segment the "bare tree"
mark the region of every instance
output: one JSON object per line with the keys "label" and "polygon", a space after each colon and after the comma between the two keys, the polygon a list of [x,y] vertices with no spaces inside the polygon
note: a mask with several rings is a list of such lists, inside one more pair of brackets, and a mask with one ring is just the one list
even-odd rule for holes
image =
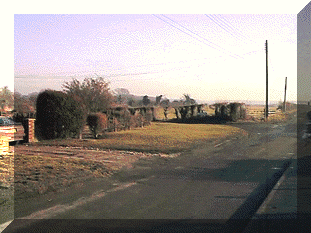
{"label": "bare tree", "polygon": [[184,104],[188,105],[192,104],[190,105],[195,104],[196,104],[196,101],[195,100],[191,98],[189,94],[183,94],[183,95],[185,99]]}
{"label": "bare tree", "polygon": [[114,98],[110,92],[110,88],[107,86],[110,84],[103,79],[103,78],[99,77],[94,79],[92,78],[85,78],[83,82],[81,82],[74,78],[71,82],[65,82],[63,86],[64,91],[69,94],[79,97],[87,109],[88,113],[93,112],[99,112],[106,111],[110,106]]}
{"label": "bare tree", "polygon": [[15,112],[20,113],[30,113],[35,111],[35,100],[37,99],[33,99],[26,96],[24,96],[17,92],[15,92],[14,95],[14,108]]}
{"label": "bare tree", "polygon": [[135,103],[135,100],[133,98],[129,98],[127,102],[128,105],[133,107]]}
{"label": "bare tree", "polygon": [[7,86],[6,86],[0,89],[0,98],[1,108],[2,110],[6,107],[12,108],[14,104],[14,100],[13,93],[9,90]]}
{"label": "bare tree", "polygon": [[127,96],[125,95],[130,95],[130,93],[128,89],[124,88],[118,88],[114,90],[114,92],[116,95]]}
{"label": "bare tree", "polygon": [[161,101],[160,105],[163,107],[169,107],[170,103],[170,100],[168,99],[163,99],[165,100]]}
{"label": "bare tree", "polygon": [[162,97],[164,95],[158,95],[160,96],[156,96],[156,105],[159,105]]}

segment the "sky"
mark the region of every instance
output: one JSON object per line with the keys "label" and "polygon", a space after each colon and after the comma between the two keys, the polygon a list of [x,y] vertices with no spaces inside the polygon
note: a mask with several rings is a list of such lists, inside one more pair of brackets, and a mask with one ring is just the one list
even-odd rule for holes
{"label": "sky", "polygon": [[242,4],[246,1],[238,1],[236,6],[225,0],[229,8],[223,8],[223,4],[216,6],[214,11],[210,5],[208,12],[202,12],[201,8],[188,8],[168,10],[141,11],[121,10],[100,13],[93,9],[66,10],[67,4],[62,11],[18,10],[13,13],[14,40],[14,90],[23,94],[41,91],[48,88],[58,90],[62,90],[62,84],[75,78],[79,80],[90,77],[104,77],[110,84],[110,89],[125,88],[133,94],[155,96],[161,94],[170,99],[179,99],[185,93],[198,100],[208,101],[215,100],[230,101],[234,100],[265,101],[266,63],[265,42],[268,41],[269,100],[278,101],[284,98],[285,76],[288,80],[287,100],[295,101],[297,97],[297,14],[307,3],[302,3],[300,7],[288,6],[282,10],[279,5],[267,12],[256,12],[257,6]]}

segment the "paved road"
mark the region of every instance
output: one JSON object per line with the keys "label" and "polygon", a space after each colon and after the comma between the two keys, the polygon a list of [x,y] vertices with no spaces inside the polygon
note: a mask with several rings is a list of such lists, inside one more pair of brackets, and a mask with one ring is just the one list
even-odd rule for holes
{"label": "paved road", "polygon": [[303,132],[306,128],[306,124],[307,120],[306,113],[311,110],[311,107],[306,105],[298,106],[298,113],[297,128],[298,134],[297,141],[297,157],[283,175],[277,184],[252,219],[243,233],[254,232],[265,232],[269,233],[276,232],[311,232],[311,226],[310,222],[311,216],[310,212],[311,206],[310,200],[311,192],[311,172],[310,168],[311,162],[311,158],[310,154],[311,148],[311,140],[302,138]]}
{"label": "paved road", "polygon": [[[105,229],[110,232],[114,229],[138,229],[158,232],[164,229],[176,232],[182,230],[189,231],[196,230],[222,231],[226,225],[227,220],[236,215],[242,205],[264,184],[278,171],[283,167],[284,163],[295,156],[296,134],[296,121],[294,117],[286,123],[276,124],[233,124],[233,126],[240,127],[251,132],[247,138],[233,138],[215,144],[211,143],[199,148],[183,153],[179,158],[161,158],[150,160],[142,160],[135,164],[134,169],[124,169],[117,173],[111,178],[90,184],[78,190],[71,190],[61,195],[34,200],[15,208],[15,216],[19,218],[23,217],[31,220],[16,220],[3,232],[34,232],[39,229],[48,229],[52,232],[57,232],[61,229],[65,232],[84,232],[99,229]],[[250,202],[249,207],[245,213],[254,208]],[[39,222],[35,219],[55,219],[50,221],[43,220]],[[110,219],[104,221],[90,219]],[[122,219],[116,222],[111,219]],[[49,204],[46,200],[52,200]],[[159,221],[147,221],[151,219]],[[267,192],[261,195],[268,195]],[[62,221],[56,219],[65,219]]]}

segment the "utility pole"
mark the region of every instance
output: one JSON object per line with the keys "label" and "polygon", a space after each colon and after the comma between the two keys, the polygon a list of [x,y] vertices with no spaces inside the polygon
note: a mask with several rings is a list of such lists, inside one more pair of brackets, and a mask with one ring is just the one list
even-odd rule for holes
{"label": "utility pole", "polygon": [[287,82],[287,76],[285,79],[285,87],[284,100],[284,104],[283,109],[285,113],[286,110],[286,96]]}
{"label": "utility pole", "polygon": [[268,108],[268,43],[267,39],[265,44],[266,54],[266,100],[265,115],[265,120],[267,121],[269,109]]}

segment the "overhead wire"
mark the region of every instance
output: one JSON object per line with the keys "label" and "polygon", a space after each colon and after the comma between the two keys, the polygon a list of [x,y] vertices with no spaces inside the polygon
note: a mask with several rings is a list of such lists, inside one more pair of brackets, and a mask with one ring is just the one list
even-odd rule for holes
{"label": "overhead wire", "polygon": [[[246,41],[250,42],[248,41],[255,42],[249,38],[250,37],[244,35],[244,33],[242,33],[235,27],[229,22],[224,18],[221,17],[217,15],[210,15],[215,19],[216,19],[218,23],[216,23],[220,26],[225,30],[230,33],[228,30],[230,30],[236,34],[234,34],[238,39],[242,39],[241,38],[245,41]],[[225,29],[223,28],[227,28]]]}
{"label": "overhead wire", "polygon": [[[255,41],[254,41],[247,36],[246,36],[242,33],[229,22],[224,18],[221,17],[217,15],[209,15],[205,14],[206,17],[208,18],[220,27],[225,31],[235,38],[239,40],[242,40],[246,42],[246,43],[251,42],[255,43]],[[252,51],[242,54],[241,56],[257,53],[261,50],[254,50],[256,51]]]}
{"label": "overhead wire", "polygon": [[194,34],[205,41],[206,41],[218,47],[219,48],[229,52],[230,53],[234,54],[234,55],[239,57],[242,58],[239,55],[235,54],[230,51],[229,51],[214,43],[210,41],[196,33],[189,29],[177,22],[166,16],[162,14],[162,16],[168,19],[181,27]]}
{"label": "overhead wire", "polygon": [[206,14],[204,15],[211,20],[220,27],[234,37],[238,38],[236,37],[237,36],[233,34],[224,27],[222,27],[224,26],[217,22],[216,21],[213,17]]}
{"label": "overhead wire", "polygon": [[224,18],[220,18],[226,23],[227,21],[227,26],[228,24],[230,28],[230,25],[232,29],[238,32],[238,34],[245,38],[245,39],[254,43],[256,43],[255,41],[250,38],[247,34],[242,33],[239,29],[235,27],[229,22]]}
{"label": "overhead wire", "polygon": [[[157,18],[171,26],[184,33],[190,36],[196,40],[199,41],[204,44],[208,46],[221,52],[226,53],[226,52],[218,50],[220,49],[215,48],[215,46],[232,54],[234,55],[228,55],[230,56],[235,58],[235,59],[239,58],[243,58],[238,55],[226,50],[218,45],[210,41],[203,37],[202,37],[196,33],[185,27],[171,19],[166,16],[162,15],[166,18],[167,18],[181,27],[185,29],[191,33],[193,33],[191,34],[187,33],[187,32],[177,27],[171,23],[153,14],[153,16]],[[210,44],[205,43],[204,41],[206,41],[210,43]],[[197,37],[196,37],[192,35],[193,34],[196,35]],[[201,40],[197,38],[198,37],[202,39]]]}

